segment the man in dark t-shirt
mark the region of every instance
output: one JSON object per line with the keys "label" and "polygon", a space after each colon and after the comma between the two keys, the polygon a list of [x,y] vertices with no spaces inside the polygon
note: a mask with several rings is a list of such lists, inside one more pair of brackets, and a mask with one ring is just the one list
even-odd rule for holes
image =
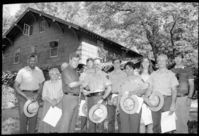
{"label": "man in dark t-shirt", "polygon": [[77,67],[79,62],[80,57],[78,54],[72,53],[69,58],[69,65],[68,67],[64,69],[61,75],[62,79],[62,87],[64,95],[62,101],[62,121],[60,131],[62,133],[74,132],[78,113],[78,109],[79,105],[78,104],[79,100],[80,86],[82,85],[82,81],[79,81],[79,75],[76,70]]}
{"label": "man in dark t-shirt", "polygon": [[174,60],[176,64],[174,68],[170,70],[175,73],[177,78],[179,82],[179,85],[177,89],[177,93],[176,108],[176,114],[177,118],[176,123],[176,131],[173,132],[176,133],[188,133],[188,128],[187,123],[189,119],[189,112],[191,105],[191,101],[194,89],[194,79],[193,74],[191,69],[184,66],[183,67],[182,59],[183,61],[183,57],[182,53],[178,52],[180,53],[176,53],[175,58],[175,60]]}

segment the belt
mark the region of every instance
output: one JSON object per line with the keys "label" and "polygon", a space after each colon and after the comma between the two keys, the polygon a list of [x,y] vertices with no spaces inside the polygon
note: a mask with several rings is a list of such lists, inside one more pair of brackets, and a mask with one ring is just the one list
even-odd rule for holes
{"label": "belt", "polygon": [[22,90],[22,92],[26,92],[37,93],[39,91],[37,90]]}
{"label": "belt", "polygon": [[64,92],[64,94],[72,96],[79,96],[79,94],[70,93],[66,92]]}
{"label": "belt", "polygon": [[188,95],[188,93],[182,94],[178,93],[180,94],[177,94],[177,97],[183,97]]}
{"label": "belt", "polygon": [[113,92],[115,93],[110,93],[111,95],[114,94],[120,94],[117,92]]}
{"label": "belt", "polygon": [[87,97],[98,96],[104,95],[104,92],[100,92],[96,93],[92,93],[88,95],[87,96]]}

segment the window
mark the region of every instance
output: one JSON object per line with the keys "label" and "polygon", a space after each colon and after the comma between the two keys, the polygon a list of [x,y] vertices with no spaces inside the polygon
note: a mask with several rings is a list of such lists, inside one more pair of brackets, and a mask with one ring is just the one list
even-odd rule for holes
{"label": "window", "polygon": [[34,27],[26,24],[24,24],[24,25],[23,34],[27,36],[32,35],[33,28]]}
{"label": "window", "polygon": [[104,46],[103,42],[102,42],[98,40],[97,41],[97,46],[101,48],[104,48]]}
{"label": "window", "polygon": [[49,45],[50,47],[50,58],[57,57],[58,55],[58,50],[59,40],[54,40],[56,41],[51,41]]}
{"label": "window", "polygon": [[34,45],[32,46],[31,47],[31,53],[36,53],[36,52],[37,48],[36,50],[37,46],[38,45]]}
{"label": "window", "polygon": [[45,21],[41,21],[40,24],[39,28],[40,32],[43,32],[45,29]]}
{"label": "window", "polygon": [[14,64],[15,64],[19,63],[20,55],[20,49],[16,49],[18,50],[15,50],[14,55]]}

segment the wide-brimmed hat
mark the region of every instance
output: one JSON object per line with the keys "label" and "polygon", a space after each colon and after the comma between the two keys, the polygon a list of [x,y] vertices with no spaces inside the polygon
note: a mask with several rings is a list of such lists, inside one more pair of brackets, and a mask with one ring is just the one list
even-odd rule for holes
{"label": "wide-brimmed hat", "polygon": [[149,105],[149,108],[153,111],[159,111],[162,107],[164,103],[164,98],[161,92],[155,91],[153,91],[149,98],[149,100],[153,106],[154,107],[150,107]]}
{"label": "wide-brimmed hat", "polygon": [[129,97],[128,94],[124,94],[121,98],[120,103],[120,107],[121,105],[122,110],[128,114],[133,114],[137,111],[139,106],[139,102],[136,96],[133,95]]}
{"label": "wide-brimmed hat", "polygon": [[89,113],[89,117],[92,122],[96,123],[100,123],[105,120],[105,119],[107,116],[107,108],[103,105],[101,104],[98,109],[97,105],[95,105],[90,109]]}
{"label": "wide-brimmed hat", "polygon": [[29,101],[28,99],[24,105],[24,109],[23,107],[24,114],[28,117],[32,117],[36,115],[39,109],[39,105],[37,101],[33,102],[33,100],[29,99]]}

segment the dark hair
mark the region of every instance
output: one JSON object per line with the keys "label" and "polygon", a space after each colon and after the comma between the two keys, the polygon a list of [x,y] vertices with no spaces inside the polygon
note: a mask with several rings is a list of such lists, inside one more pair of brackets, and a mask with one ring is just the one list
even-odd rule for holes
{"label": "dark hair", "polygon": [[36,54],[31,54],[28,56],[28,60],[29,62],[30,58],[35,58],[37,60],[38,59]]}
{"label": "dark hair", "polygon": [[80,55],[76,53],[72,53],[71,55],[70,53],[69,60],[70,60],[74,58],[80,58]]}
{"label": "dark hair", "polygon": [[114,61],[119,60],[121,64],[121,62],[122,62],[120,58],[119,57],[115,57],[112,59],[112,63],[114,63]]}
{"label": "dark hair", "polygon": [[139,74],[141,75],[143,72],[143,65],[142,64],[144,59],[147,59],[149,62],[148,70],[148,74],[151,74],[154,70],[153,69],[151,60],[147,57],[143,57],[140,64],[140,68],[138,69],[140,69]]}
{"label": "dark hair", "polygon": [[131,67],[131,68],[135,69],[134,63],[130,61],[128,62],[124,65],[124,69],[126,69],[127,66]]}
{"label": "dark hair", "polygon": [[183,58],[184,58],[184,57],[183,53],[179,52],[178,52],[174,54],[174,58],[180,56]]}
{"label": "dark hair", "polygon": [[94,61],[93,58],[88,58],[86,61],[87,64],[90,60],[91,61],[93,62]]}

